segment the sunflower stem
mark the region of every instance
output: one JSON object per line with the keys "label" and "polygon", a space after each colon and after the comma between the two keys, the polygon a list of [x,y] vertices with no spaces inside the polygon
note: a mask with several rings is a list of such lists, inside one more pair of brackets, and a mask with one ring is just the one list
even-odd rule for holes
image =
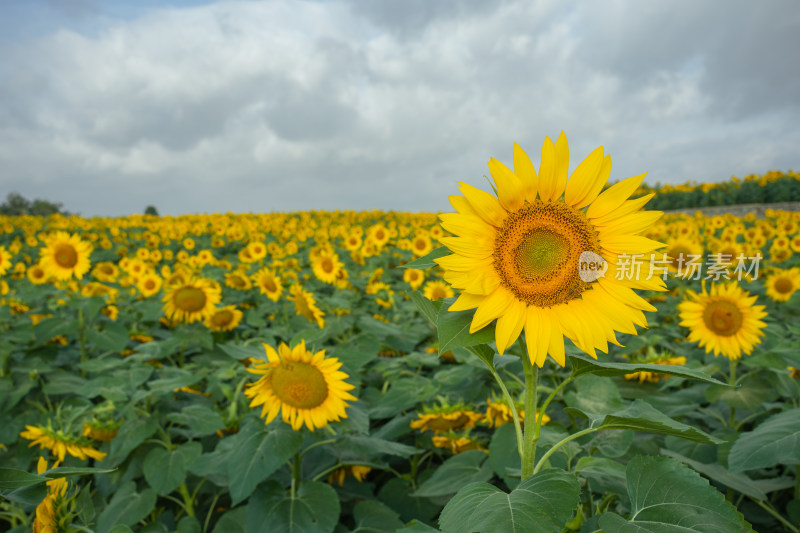
{"label": "sunflower stem", "polygon": [[301,481],[300,477],[301,475],[301,457],[299,453],[295,453],[292,464],[291,494],[291,498],[295,500]]}
{"label": "sunflower stem", "polygon": [[504,398],[511,412],[515,428],[518,448],[518,452],[521,459],[523,456],[523,436],[522,429],[518,414],[513,400],[503,381],[496,370],[493,366],[489,366],[488,368],[500,386]]}
{"label": "sunflower stem", "polygon": [[[729,385],[734,388],[736,384],[736,372],[737,362],[734,358],[730,362],[730,368]],[[735,407],[732,405],[730,405],[730,412],[729,425],[734,428],[736,423],[735,414]]]}
{"label": "sunflower stem", "polygon": [[599,430],[598,428],[590,427],[568,436],[554,445],[541,457],[533,471],[533,474],[537,473],[553,453],[571,441],[588,434]]}
{"label": "sunflower stem", "polygon": [[179,492],[183,498],[184,504],[184,508],[188,516],[195,517],[195,512],[193,504],[193,499],[190,495],[185,481],[179,486]]}
{"label": "sunflower stem", "polygon": [[785,528],[793,533],[800,533],[800,530],[789,522],[782,516],[767,502],[755,499],[751,497],[750,499],[771,515],[781,523]]}
{"label": "sunflower stem", "polygon": [[81,373],[82,377],[86,377],[86,372],[83,367],[85,363],[87,358],[86,341],[85,326],[86,326],[83,308],[79,306],[78,310],[79,330],[80,360],[81,360]]}
{"label": "sunflower stem", "polygon": [[526,479],[535,473],[534,466],[536,448],[538,439],[536,409],[537,405],[537,394],[538,368],[531,363],[524,345],[520,342],[522,349],[522,361],[526,385],[525,392],[525,415],[529,422],[524,429],[522,462],[521,466],[522,470],[521,480]]}

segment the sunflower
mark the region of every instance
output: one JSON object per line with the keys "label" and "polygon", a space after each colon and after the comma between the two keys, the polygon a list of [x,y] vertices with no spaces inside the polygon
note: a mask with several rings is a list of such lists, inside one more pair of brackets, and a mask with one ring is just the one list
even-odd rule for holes
{"label": "sunflower", "polygon": [[10,268],[11,264],[11,259],[14,255],[3,246],[0,246],[0,277]]}
{"label": "sunflower", "polygon": [[272,301],[277,301],[280,297],[283,291],[283,286],[281,282],[281,278],[276,276],[271,270],[265,267],[256,272],[253,276],[253,281],[258,287],[261,293],[265,295]]}
{"label": "sunflower", "polygon": [[311,262],[312,272],[317,279],[325,283],[331,284],[335,284],[344,266],[335,252],[325,251],[311,258]]}
{"label": "sunflower", "polygon": [[225,274],[225,285],[234,289],[241,290],[249,290],[252,288],[252,284],[246,273],[242,270],[237,270]]}
{"label": "sunflower", "polygon": [[291,296],[288,298],[293,301],[297,315],[301,315],[311,322],[315,322],[320,328],[324,328],[324,313],[317,307],[315,298],[312,293],[303,290],[299,283],[291,286],[290,291]]}
{"label": "sunflower", "polygon": [[800,287],[800,268],[797,267],[785,270],[778,269],[766,278],[765,282],[766,288],[766,293],[772,300],[781,302],[788,301],[792,296]]}
{"label": "sunflower", "polygon": [[26,425],[26,430],[21,432],[20,436],[32,441],[29,445],[29,448],[38,444],[42,449],[45,448],[49,449],[57,459],[57,463],[62,463],[67,454],[82,460],[90,457],[96,460],[102,460],[107,454],[95,449],[90,445],[89,441],[82,437],[77,438],[66,435],[60,430],[56,431],[48,427]]}
{"label": "sunflower", "polygon": [[[69,503],[65,497],[68,486],[68,481],[63,477],[46,481],[47,489],[47,493],[45,497],[36,509],[32,529],[33,533],[47,533],[65,530],[63,526],[71,521],[73,515],[68,512],[67,505]],[[40,476],[48,470],[47,462],[43,457],[39,457],[37,465],[37,471]]]}
{"label": "sunflower", "polygon": [[410,285],[412,290],[416,290],[424,283],[425,277],[424,270],[409,268],[405,270],[403,276],[403,280]]}
{"label": "sunflower", "polygon": [[425,297],[432,301],[436,301],[441,298],[449,298],[454,296],[454,290],[444,282],[439,280],[428,281],[423,288],[423,293]]}
{"label": "sunflower", "polygon": [[447,434],[443,435],[437,435],[433,436],[432,441],[433,445],[438,448],[449,448],[454,455],[467,451],[474,450],[480,450],[486,452],[484,445],[475,437],[468,435],[459,435],[451,431]]}
{"label": "sunflower", "polygon": [[[491,427],[497,427],[513,421],[513,416],[511,411],[506,402],[501,400],[495,400],[487,399],[487,409],[482,421],[487,423]],[[524,424],[525,416],[525,409],[520,405],[515,405],[520,422]],[[551,420],[549,416],[545,414],[542,417],[542,425],[546,424]],[[536,413],[538,418],[539,412]]]}
{"label": "sunflower", "polygon": [[212,331],[230,331],[236,328],[241,322],[243,313],[233,305],[229,305],[215,310],[206,318],[205,323],[206,327]]}
{"label": "sunflower", "polygon": [[103,282],[111,282],[115,281],[119,274],[119,270],[117,266],[110,262],[103,261],[96,264],[91,272],[94,277]]}
{"label": "sunflower", "polygon": [[[444,229],[457,236],[439,239],[453,254],[435,260],[445,271],[444,278],[462,293],[449,310],[476,309],[469,330],[474,333],[498,319],[495,336],[498,351],[501,355],[519,336],[524,328],[530,360],[541,368],[549,353],[561,367],[565,364],[564,336],[569,337],[578,348],[596,357],[595,349],[607,351],[607,342],[617,343],[615,331],[636,335],[635,325],[646,326],[643,310],[655,311],[652,306],[634,292],[632,288],[665,290],[662,277],[626,276],[617,267],[624,255],[647,254],[663,245],[641,235],[653,225],[662,213],[639,211],[653,194],[633,200],[627,200],[643,181],[644,175],[628,178],[602,192],[611,171],[610,156],[604,156],[602,147],[596,149],[576,168],[568,182],[568,147],[563,132],[555,144],[549,138],[545,139],[538,176],[528,155],[515,143],[513,171],[493,158],[488,163],[496,185],[497,197],[466,184],[459,186],[464,196],[451,196],[450,200],[457,212],[440,215]],[[587,257],[604,271],[605,276],[589,282],[579,272]]]}
{"label": "sunflower", "polygon": [[705,286],[700,294],[688,290],[686,299],[678,305],[681,321],[679,325],[690,328],[691,332],[688,338],[690,342],[698,342],[708,353],[713,350],[715,356],[721,354],[732,360],[740,359],[742,352],[749,355],[764,334],[762,330],[766,325],[761,319],[767,316],[763,306],[754,304],[757,298],[740,288],[736,282],[725,284],[714,284],[709,294],[705,290]]}
{"label": "sunflower", "polygon": [[156,294],[160,291],[163,283],[162,278],[157,274],[153,272],[147,272],[138,279],[137,287],[143,297],[147,298]]}
{"label": "sunflower", "polygon": [[688,278],[698,275],[699,271],[700,263],[702,259],[703,247],[699,242],[689,238],[680,238],[668,241],[664,252],[669,262],[668,268],[671,272],[675,273],[677,277]]}
{"label": "sunflower", "polygon": [[474,411],[465,408],[461,405],[455,405],[451,406],[440,406],[428,409],[418,415],[417,419],[410,422],[409,426],[422,432],[430,430],[437,434],[453,430],[459,430],[468,429],[474,427],[475,423],[482,419],[483,415]]}
{"label": "sunflower", "polygon": [[46,241],[46,245],[40,252],[40,264],[48,274],[59,280],[67,280],[73,276],[80,280],[90,269],[90,257],[93,247],[89,242],[81,240],[77,234],[71,235],[63,231],[58,231],[48,237]]}
{"label": "sunflower", "polygon": [[427,232],[419,232],[414,238],[411,243],[411,251],[415,257],[421,257],[429,253],[433,250],[433,244]]}
{"label": "sunflower", "polygon": [[168,319],[179,322],[191,323],[204,320],[214,311],[215,305],[219,303],[221,298],[221,291],[218,285],[211,280],[200,278],[188,280],[181,284],[177,284],[166,287],[163,299],[165,303],[164,310]]}
{"label": "sunflower", "polygon": [[334,482],[338,482],[339,487],[343,486],[344,480],[348,477],[354,477],[358,482],[362,482],[366,476],[372,469],[371,467],[360,465],[344,465],[337,468],[328,476],[328,483],[332,485]]}
{"label": "sunflower", "polygon": [[304,340],[292,348],[282,342],[277,351],[269,345],[264,345],[268,361],[256,363],[246,371],[262,376],[256,382],[245,387],[245,395],[251,399],[250,407],[262,405],[261,415],[268,425],[281,412],[282,420],[292,426],[293,430],[298,430],[304,425],[311,430],[325,427],[330,422],[348,417],[345,408],[350,405],[346,402],[357,400],[348,391],[355,387],[344,380],[350,377],[346,373],[339,371],[341,364],[336,358],[326,358],[324,350],[313,353],[307,349]]}
{"label": "sunflower", "polygon": [[35,264],[37,265],[33,265],[27,269],[26,274],[27,279],[32,283],[38,285],[44,284],[48,279],[48,274],[44,268],[39,264]]}

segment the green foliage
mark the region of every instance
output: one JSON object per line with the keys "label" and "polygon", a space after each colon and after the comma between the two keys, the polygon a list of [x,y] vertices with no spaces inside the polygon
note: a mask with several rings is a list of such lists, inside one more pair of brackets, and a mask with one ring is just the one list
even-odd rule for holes
{"label": "green foliage", "polygon": [[56,214],[60,214],[66,216],[70,214],[62,209],[63,203],[54,203],[41,199],[29,200],[17,192],[10,192],[7,196],[5,201],[0,206],[0,215],[13,216],[27,215],[38,216],[46,216]]}

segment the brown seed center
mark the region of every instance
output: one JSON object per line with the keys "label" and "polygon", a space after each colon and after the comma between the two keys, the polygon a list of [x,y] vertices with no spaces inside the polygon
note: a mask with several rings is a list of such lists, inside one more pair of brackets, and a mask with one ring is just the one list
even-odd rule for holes
{"label": "brown seed center", "polygon": [[739,332],[742,326],[743,320],[743,315],[735,303],[725,299],[717,299],[709,302],[706,306],[703,315],[704,322],[710,331],[719,336],[732,336]]}
{"label": "brown seed center", "polygon": [[201,310],[205,307],[207,300],[205,292],[201,289],[194,287],[183,287],[177,290],[173,298],[175,307],[186,312],[196,312]]}
{"label": "brown seed center", "polygon": [[61,268],[72,268],[77,264],[78,258],[77,252],[73,246],[68,244],[62,244],[56,247],[54,255],[55,261]]}
{"label": "brown seed center", "polygon": [[295,361],[284,363],[273,370],[271,374],[271,381],[273,390],[276,396],[284,403],[300,409],[311,409],[319,406],[328,398],[328,387],[323,374],[318,368],[308,363]]}

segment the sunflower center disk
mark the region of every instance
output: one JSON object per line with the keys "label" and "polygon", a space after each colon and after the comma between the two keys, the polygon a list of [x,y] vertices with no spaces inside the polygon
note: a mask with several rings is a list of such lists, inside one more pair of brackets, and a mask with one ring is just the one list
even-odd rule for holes
{"label": "sunflower center disk", "polygon": [[205,292],[201,289],[193,287],[184,287],[175,292],[174,298],[174,303],[175,307],[181,310],[189,312],[196,312],[201,310],[205,307],[207,299]]}
{"label": "sunflower center disk", "polygon": [[60,267],[67,268],[72,268],[78,263],[78,254],[74,247],[67,245],[61,245],[56,248],[54,256],[56,262]]}
{"label": "sunflower center disk", "polygon": [[786,278],[778,278],[774,284],[774,288],[778,293],[785,294],[792,292],[794,287],[792,281]]}
{"label": "sunflower center disk", "polygon": [[709,303],[706,307],[703,314],[703,319],[706,326],[715,334],[721,336],[731,336],[740,331],[743,323],[743,317],[741,312],[735,303],[725,300],[717,300]]}
{"label": "sunflower center disk", "polygon": [[322,372],[313,365],[302,362],[283,363],[273,370],[271,380],[274,393],[282,402],[300,409],[308,409],[321,406],[328,396],[328,387]]}
{"label": "sunflower center disk", "polygon": [[227,310],[223,310],[213,315],[213,323],[217,326],[225,326],[232,322],[233,318],[233,314]]}
{"label": "sunflower center disk", "polygon": [[544,202],[537,200],[509,214],[504,225],[497,232],[493,256],[495,269],[504,287],[510,290],[519,300],[541,308],[549,307],[572,301],[592,285],[580,279],[579,271],[579,259],[582,252],[589,251],[599,254],[600,248],[596,232],[584,213],[560,202]]}

